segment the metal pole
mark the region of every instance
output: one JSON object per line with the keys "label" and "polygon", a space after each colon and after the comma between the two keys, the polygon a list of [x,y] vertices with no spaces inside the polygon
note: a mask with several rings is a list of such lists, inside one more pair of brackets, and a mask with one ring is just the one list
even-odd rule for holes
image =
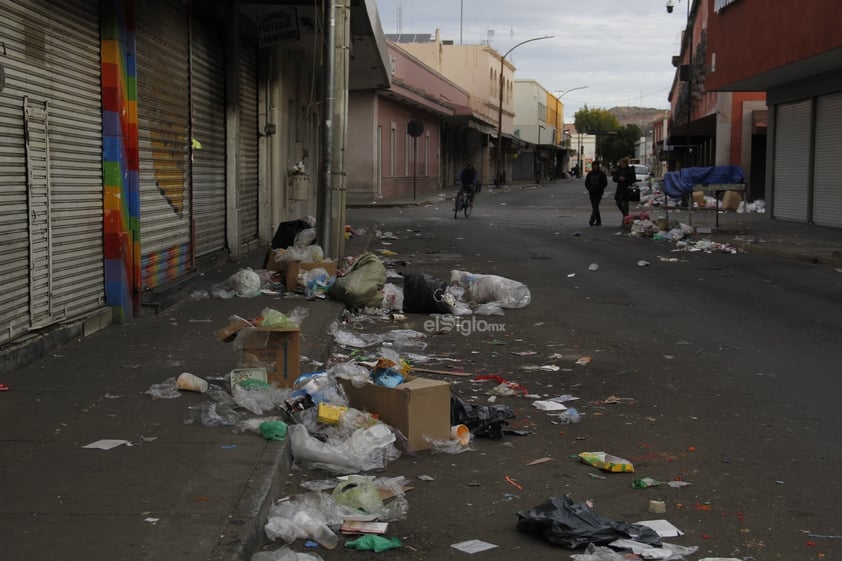
{"label": "metal pole", "polygon": [[533,38],[520,42],[512,47],[502,55],[500,63],[499,93],[498,100],[497,146],[496,163],[496,180],[502,181],[503,175],[502,130],[503,98],[504,80],[504,66],[505,58],[514,50],[518,47],[524,44],[535,41],[552,38],[553,36],[550,35],[546,36]]}
{"label": "metal pole", "polygon": [[[693,153],[691,145],[691,136],[690,131],[692,116],[692,106],[693,60],[693,28],[690,21],[690,6],[693,0],[686,0],[687,8],[687,24],[689,44],[688,73],[687,117],[687,123],[686,140],[688,155],[688,167],[693,166]],[[688,201],[688,205],[693,203]]]}
{"label": "metal pole", "polygon": [[324,102],[322,108],[322,154],[317,203],[317,240],[322,244],[325,256],[338,257],[333,246],[332,229],[330,221],[332,205],[332,193],[333,189],[332,180],[335,96],[335,66],[336,29],[335,8],[336,0],[327,0],[324,5],[325,39],[325,45],[323,55],[323,96]]}

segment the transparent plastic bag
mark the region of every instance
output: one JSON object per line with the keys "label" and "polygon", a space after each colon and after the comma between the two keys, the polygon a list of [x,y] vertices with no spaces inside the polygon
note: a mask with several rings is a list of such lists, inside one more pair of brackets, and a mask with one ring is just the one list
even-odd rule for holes
{"label": "transparent plastic bag", "polygon": [[370,381],[370,371],[363,366],[352,362],[345,362],[336,364],[328,369],[328,374],[337,378],[342,378],[350,380],[355,387],[362,387]]}
{"label": "transparent plastic bag", "polygon": [[323,561],[323,558],[314,553],[303,553],[295,552],[285,545],[276,550],[270,551],[263,551],[256,553],[251,557],[250,561]]}
{"label": "transparent plastic bag", "polygon": [[475,274],[465,271],[451,270],[450,285],[456,285],[465,289],[465,298],[476,303],[497,302],[504,308],[523,308],[531,302],[531,295],[527,286],[520,282],[496,275]]}
{"label": "transparent plastic bag", "polygon": [[391,283],[386,283],[382,289],[384,296],[382,308],[386,311],[390,311],[395,310],[400,312],[403,308],[403,290],[401,287]]}
{"label": "transparent plastic bag", "polygon": [[283,405],[290,393],[290,389],[282,389],[269,386],[261,388],[246,389],[241,384],[235,384],[231,389],[232,396],[235,403],[254,414],[260,415],[275,410]]}
{"label": "transparent plastic bag", "polygon": [[181,397],[181,393],[177,390],[177,382],[175,377],[167,378],[164,382],[157,384],[153,384],[145,393],[155,398],[164,399],[172,399]]}
{"label": "transparent plastic bag", "polygon": [[298,232],[295,236],[293,245],[296,247],[301,248],[311,245],[315,241],[317,236],[317,232],[315,228],[307,228]]}

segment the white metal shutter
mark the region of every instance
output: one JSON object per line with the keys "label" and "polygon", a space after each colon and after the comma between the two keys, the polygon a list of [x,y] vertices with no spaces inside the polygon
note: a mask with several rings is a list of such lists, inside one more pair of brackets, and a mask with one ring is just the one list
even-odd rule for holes
{"label": "white metal shutter", "polygon": [[137,42],[138,131],[139,139],[141,261],[144,289],[152,289],[179,277],[192,268],[191,219],[189,180],[188,28],[185,8],[181,3],[162,0],[148,0],[137,6]]}
{"label": "white metal shutter", "polygon": [[239,157],[238,186],[239,232],[241,246],[257,240],[258,232],[258,114],[257,73],[258,55],[256,46],[243,39],[240,44],[239,65],[240,74],[239,79]]}
{"label": "white metal shutter", "polygon": [[194,149],[192,170],[193,182],[193,210],[195,222],[196,255],[201,256],[224,248],[226,240],[226,150],[225,63],[223,44],[219,39],[222,35],[222,31],[214,27],[215,23],[196,21],[193,25],[192,60],[192,89],[193,137],[201,144],[201,148]]}
{"label": "white metal shutter", "polygon": [[811,136],[810,126],[811,104],[810,100],[776,106],[773,200],[772,204],[773,216],[780,219],[807,223],[810,142]]}
{"label": "white metal shutter", "polygon": [[842,227],[842,182],[839,178],[838,170],[842,157],[842,92],[837,94],[819,97],[817,101],[815,144],[815,155],[812,210],[813,221],[816,225]]}
{"label": "white metal shutter", "polygon": [[[56,321],[82,317],[104,305],[101,90],[100,67],[99,5],[96,0],[53,2],[41,1],[19,2],[0,0],[0,63],[4,67],[5,87],[0,94],[0,234],[4,243],[0,258],[0,278],[4,289],[0,295],[0,344],[28,329],[45,326]],[[29,131],[29,153],[25,148],[24,130]]]}

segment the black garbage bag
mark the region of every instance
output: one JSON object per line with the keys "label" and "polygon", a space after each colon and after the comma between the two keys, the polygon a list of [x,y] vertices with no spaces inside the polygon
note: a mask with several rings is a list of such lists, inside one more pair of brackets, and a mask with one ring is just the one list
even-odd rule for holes
{"label": "black garbage bag", "polygon": [[404,275],[403,298],[403,311],[409,313],[427,313],[450,314],[452,309],[443,299],[447,285],[444,281],[435,278],[428,274],[416,273],[408,273]]}
{"label": "black garbage bag", "polygon": [[617,539],[629,539],[656,546],[661,546],[660,536],[653,530],[646,526],[607,519],[594,512],[586,502],[574,503],[568,494],[563,497],[553,497],[529,511],[518,512],[517,529],[526,533],[538,535],[555,544],[572,549],[588,544],[605,545]]}
{"label": "black garbage bag", "polygon": [[469,429],[472,435],[476,437],[486,437],[492,439],[500,439],[503,435],[503,426],[508,425],[507,420],[517,417],[508,406],[502,404],[486,405],[475,405],[467,403],[457,396],[451,394],[451,425],[465,424]]}
{"label": "black garbage bag", "polygon": [[297,234],[302,231],[312,227],[310,223],[304,220],[298,219],[279,223],[270,245],[270,250],[267,250],[262,267],[265,269],[267,267],[271,249],[285,249],[293,245]]}

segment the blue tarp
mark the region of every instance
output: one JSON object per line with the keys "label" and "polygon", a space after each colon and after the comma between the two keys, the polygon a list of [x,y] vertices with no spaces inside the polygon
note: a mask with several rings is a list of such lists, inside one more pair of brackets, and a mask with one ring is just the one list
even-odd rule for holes
{"label": "blue tarp", "polygon": [[699,185],[745,183],[745,177],[740,165],[728,165],[726,166],[700,167],[685,168],[675,172],[667,172],[664,177],[664,192],[671,197],[680,197],[691,192],[694,186]]}

